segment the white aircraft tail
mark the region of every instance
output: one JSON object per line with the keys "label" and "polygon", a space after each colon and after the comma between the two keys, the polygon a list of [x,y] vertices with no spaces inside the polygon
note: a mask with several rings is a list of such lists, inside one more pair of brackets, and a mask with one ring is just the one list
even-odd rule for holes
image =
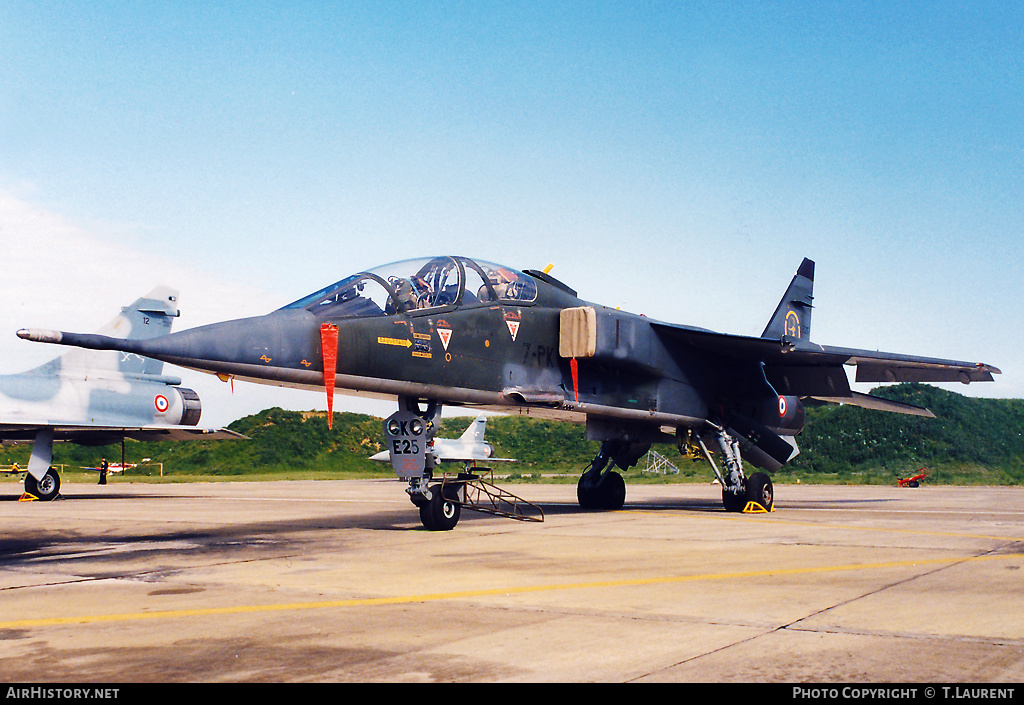
{"label": "white aircraft tail", "polygon": [[459,438],[460,441],[483,443],[486,429],[486,416],[480,415],[468,427]]}
{"label": "white aircraft tail", "polygon": [[[120,313],[103,326],[97,333],[108,336],[126,339],[147,339],[169,334],[174,318],[180,315],[177,304],[178,292],[166,286],[158,286],[144,296],[122,309]],[[118,373],[126,375],[161,375],[163,362],[133,354],[113,350],[103,351],[80,349],[71,349],[66,353],[40,367],[35,371],[53,374],[61,371],[78,370]]]}

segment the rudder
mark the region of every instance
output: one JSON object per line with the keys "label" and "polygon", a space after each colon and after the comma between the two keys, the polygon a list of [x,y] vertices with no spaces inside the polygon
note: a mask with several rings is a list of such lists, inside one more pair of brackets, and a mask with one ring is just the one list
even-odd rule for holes
{"label": "rudder", "polygon": [[[174,318],[180,315],[177,304],[178,292],[166,286],[157,286],[147,294],[122,309],[120,313],[103,326],[97,333],[112,337],[127,339],[146,339],[167,335],[170,331]],[[116,351],[101,351],[74,349],[43,366],[48,369],[106,371],[129,375],[158,375],[162,373],[163,362],[133,354],[127,354]]]}
{"label": "rudder", "polygon": [[460,437],[460,441],[477,442],[483,442],[485,433],[486,423],[486,416],[480,415],[473,421]]}
{"label": "rudder", "polygon": [[761,337],[781,340],[785,338],[805,341],[809,340],[813,297],[814,262],[806,257],[802,262],[769,322]]}

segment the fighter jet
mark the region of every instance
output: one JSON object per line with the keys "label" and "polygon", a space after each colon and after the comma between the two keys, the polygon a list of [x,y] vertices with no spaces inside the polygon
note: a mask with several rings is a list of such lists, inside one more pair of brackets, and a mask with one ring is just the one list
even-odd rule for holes
{"label": "fighter jet", "polygon": [[[514,462],[514,459],[495,457],[495,451],[493,446],[484,440],[486,429],[487,416],[481,413],[470,424],[458,439],[434,438],[433,454],[437,463],[451,462],[462,463],[468,466],[477,462]],[[381,462],[391,462],[391,450],[385,450],[371,456],[370,460]]]}
{"label": "fighter jet", "polygon": [[[85,445],[107,445],[128,438],[148,441],[165,440],[245,438],[231,431],[197,428],[201,413],[201,401],[194,391],[180,386],[181,378],[162,375],[163,362],[130,352],[73,350],[27,372],[0,376],[0,443],[33,442],[33,448],[25,478],[25,492],[40,500],[52,500],[59,494],[60,476],[51,466],[53,442],[67,441]],[[178,312],[176,291],[159,286],[124,309],[98,333],[115,339],[122,337],[137,341],[166,336]]]}
{"label": "fighter jet", "polygon": [[672,443],[706,457],[721,485],[726,510],[773,509],[773,486],[767,472],[746,473],[743,459],[762,470],[775,471],[796,454],[794,438],[804,428],[804,400],[815,399],[901,413],[932,415],[928,410],[852,391],[845,367],[856,367],[856,382],[990,382],[999,370],[987,364],[819,345],[810,341],[815,262],[803,260],[760,337],[727,334],[653,319],[581,300],[574,290],[545,271],[521,270],[460,256],[441,256],[394,263],[350,276],[264,316],[229,321],[146,340],[118,340],[105,336],[37,330],[19,330],[21,338],[103,350],[120,350],[219,375],[284,386],[325,390],[331,413],[335,390],[395,399],[400,409],[383,422],[394,472],[409,483],[407,491],[427,529],[449,530],[457,524],[471,477],[435,478],[436,458],[428,451],[443,404],[585,423],[587,439],[601,442],[600,451],[581,474],[576,493],[583,508],[621,509],[626,485],[614,467],[629,469],[656,443]]}

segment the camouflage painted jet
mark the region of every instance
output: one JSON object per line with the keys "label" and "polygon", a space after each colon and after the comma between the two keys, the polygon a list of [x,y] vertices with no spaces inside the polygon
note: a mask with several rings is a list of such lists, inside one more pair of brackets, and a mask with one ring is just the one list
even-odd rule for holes
{"label": "camouflage painted jet", "polygon": [[[33,442],[33,448],[25,479],[25,491],[40,500],[51,500],[59,494],[60,477],[51,466],[53,442],[66,441],[87,445],[107,445],[128,438],[144,441],[243,438],[235,432],[197,428],[202,405],[196,392],[180,386],[180,378],[162,375],[163,362],[130,352],[73,350],[25,373],[0,376],[0,443]],[[174,317],[178,317],[177,293],[165,287],[158,287],[126,308],[100,331],[100,335],[141,340],[168,335]]]}
{"label": "camouflage painted jet", "polygon": [[745,473],[742,460],[772,472],[796,455],[794,438],[804,427],[803,399],[816,399],[908,414],[931,415],[927,410],[852,391],[844,367],[855,366],[857,382],[991,381],[997,369],[985,364],[825,346],[809,341],[815,263],[805,258],[760,337],[739,336],[660,321],[579,300],[575,291],[543,271],[514,269],[465,257],[443,256],[399,262],[356,274],[264,316],[229,321],[146,340],[117,340],[104,336],[33,330],[18,331],[22,338],[89,348],[121,350],[220,375],[284,386],[326,390],[330,413],[335,391],[397,399],[400,410],[383,422],[395,474],[409,481],[407,491],[427,529],[453,529],[473,477],[436,478],[432,442],[442,404],[584,422],[588,439],[601,441],[600,451],[578,480],[578,500],[582,507],[614,509],[624,506],[625,484],[613,467],[629,469],[656,443],[676,443],[681,450],[695,450],[707,459],[723,487],[723,503],[729,511],[773,507],[773,487],[766,472]]}

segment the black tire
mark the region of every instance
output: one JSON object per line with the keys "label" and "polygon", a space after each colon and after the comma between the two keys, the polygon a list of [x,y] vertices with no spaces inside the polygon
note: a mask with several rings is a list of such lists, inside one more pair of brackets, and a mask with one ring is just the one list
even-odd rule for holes
{"label": "black tire", "polygon": [[602,476],[597,485],[590,485],[584,482],[584,476],[578,481],[577,490],[577,496],[579,504],[582,509],[617,510],[623,508],[626,492],[625,483],[621,475],[616,472],[609,472]]}
{"label": "black tire", "polygon": [[60,477],[51,466],[41,480],[37,481],[35,477],[30,474],[26,473],[25,480],[25,492],[34,496],[42,501],[50,501],[58,496],[60,487]]}
{"label": "black tire", "polygon": [[435,485],[432,489],[430,500],[420,507],[420,516],[423,526],[429,531],[450,531],[457,525],[461,514],[461,504],[457,501],[458,487],[451,485]]}
{"label": "black tire", "polygon": [[598,487],[601,508],[607,510],[618,510],[623,507],[626,493],[625,483],[621,475],[615,471],[606,473]]}
{"label": "black tire", "polygon": [[722,499],[726,512],[742,512],[746,505],[746,495],[738,495],[723,487],[722,494]]}
{"label": "black tire", "polygon": [[770,478],[766,473],[759,472],[752,475],[747,482],[747,487],[746,500],[749,502],[755,502],[769,512],[773,510],[774,497],[773,492],[773,484]]}
{"label": "black tire", "polygon": [[598,508],[597,495],[596,488],[584,483],[584,477],[581,476],[577,485],[577,497],[579,505],[582,509],[594,509]]}

